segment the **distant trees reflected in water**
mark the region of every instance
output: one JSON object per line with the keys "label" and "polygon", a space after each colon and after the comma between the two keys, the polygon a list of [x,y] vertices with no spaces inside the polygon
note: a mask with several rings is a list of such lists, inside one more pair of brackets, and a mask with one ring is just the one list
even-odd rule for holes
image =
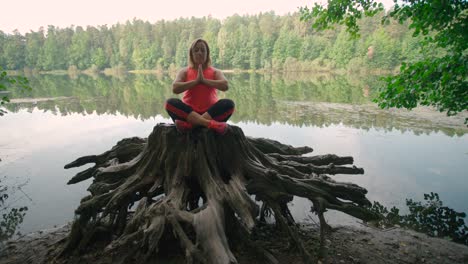
{"label": "distant trees reflected in water", "polygon": [[[381,110],[370,101],[381,84],[378,76],[355,76],[329,75],[311,72],[300,74],[259,74],[253,73],[227,74],[230,84],[230,90],[226,93],[219,92],[219,96],[233,99],[236,104],[236,111],[231,120],[235,122],[254,122],[260,124],[269,125],[274,122],[296,126],[316,126],[320,127],[339,124],[366,130],[372,128],[386,130],[412,131],[416,134],[440,131],[449,136],[460,136],[468,132],[461,121],[439,123],[436,119],[440,119],[442,114],[435,112],[429,115],[417,115],[418,110],[411,112],[404,110]],[[41,75],[29,77],[33,91],[28,99],[14,99],[12,104],[8,105],[9,110],[15,112],[24,107],[31,110],[35,107],[61,115],[73,113],[122,114],[144,120],[159,115],[169,118],[164,109],[165,100],[174,96],[171,91],[172,76],[164,75],[127,74],[116,77],[101,75],[77,75],[73,76],[63,75]],[[24,95],[12,94],[13,99]]]}

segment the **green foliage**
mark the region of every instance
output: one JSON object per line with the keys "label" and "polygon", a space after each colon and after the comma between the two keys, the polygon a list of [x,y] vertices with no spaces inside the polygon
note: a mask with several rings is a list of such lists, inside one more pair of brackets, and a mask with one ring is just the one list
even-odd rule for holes
{"label": "green foliage", "polygon": [[102,48],[97,48],[96,51],[95,49],[91,55],[91,60],[93,64],[97,66],[98,69],[102,69],[107,65],[108,65],[106,56]]}
{"label": "green foliage", "polygon": [[370,210],[380,216],[381,217],[377,220],[372,222],[372,224],[374,224],[379,227],[384,228],[390,227],[396,225],[401,225],[403,217],[404,216],[400,216],[400,211],[397,207],[393,207],[389,210],[384,206],[375,200],[371,207]]}
{"label": "green foliage", "polygon": [[53,70],[66,69],[67,67],[65,58],[67,57],[66,54],[67,49],[62,48],[67,43],[66,39],[61,37],[54,26],[49,26],[47,33],[47,38],[46,38],[43,46],[39,55],[39,63],[41,67],[46,70]]}
{"label": "green foliage", "polygon": [[391,69],[400,63],[401,45],[395,40],[391,38],[387,32],[381,28],[373,32],[368,41],[369,43],[368,45],[374,49],[374,53],[372,59],[368,58],[368,65],[372,68],[376,68]]}
{"label": "green foliage", "polygon": [[379,226],[384,227],[397,225],[409,228],[426,234],[435,237],[448,238],[455,242],[468,245],[468,228],[465,224],[464,218],[467,217],[465,213],[456,211],[446,206],[444,206],[437,193],[424,194],[425,204],[418,201],[414,201],[411,199],[406,199],[406,204],[409,210],[409,214],[403,215],[399,215],[399,209],[393,207],[389,210],[378,202],[375,202],[370,209],[382,217],[375,223]]}
{"label": "green foliage", "polygon": [[332,29],[335,24],[345,25],[347,32],[354,36],[359,36],[359,28],[357,21],[364,16],[371,17],[382,11],[383,11],[383,4],[372,1],[366,0],[329,0],[327,8],[324,8],[322,5],[315,3],[313,8],[303,7],[300,8],[301,17],[301,21],[312,21],[312,26],[314,29],[321,30]]}
{"label": "green foliage", "polygon": [[[457,52],[462,52],[466,50],[468,46],[468,34],[466,34],[466,25],[468,17],[468,2],[463,0],[432,1],[428,0],[419,1],[409,0],[396,1],[393,9],[388,16],[397,20],[401,23],[407,20],[411,20],[409,28],[414,29],[414,37],[420,34],[426,36],[427,42],[433,42],[442,47],[447,48],[451,51]],[[430,34],[432,32],[436,34],[434,36]]]}
{"label": "green foliage", "polygon": [[441,58],[429,58],[413,63],[403,63],[400,69],[400,74],[395,76],[386,77],[386,87],[378,96],[377,101],[381,107],[404,107],[410,109],[415,108],[418,104],[435,106],[441,111],[447,111],[447,115],[453,115],[464,110],[468,110],[468,85],[466,77],[468,61],[464,58],[460,57],[445,56]]}
{"label": "green foliage", "polygon": [[[441,111],[446,111],[449,116],[468,109],[468,81],[466,75],[468,71],[468,34],[466,34],[466,24],[468,20],[468,2],[464,1],[453,0],[451,1],[404,1],[400,4],[396,4],[393,11],[388,15],[400,21],[411,19],[410,28],[414,29],[414,36],[423,35],[425,39],[423,45],[428,46],[432,44],[446,50],[446,55],[427,58],[412,63],[402,64],[399,75],[387,78],[387,89],[383,91],[379,99],[379,105],[383,107],[395,106],[400,107],[412,108],[418,103],[425,105],[433,105]],[[467,118],[464,123],[468,123]]]}
{"label": "green foliage", "polygon": [[[380,45],[377,50],[379,54],[388,59],[375,59],[372,64],[359,64],[364,67],[392,70],[399,64],[401,54],[394,50],[400,50],[401,42],[408,41],[401,36],[408,36],[409,29],[392,24],[381,26],[376,22],[385,15],[382,11],[373,18],[366,18],[360,23],[363,42],[347,37],[345,26],[341,26],[335,31],[313,32],[306,24],[301,22],[298,13],[282,16],[278,16],[273,13],[264,13],[253,16],[232,16],[223,21],[211,18],[202,18],[180,19],[172,21],[159,21],[153,24],[139,20],[135,20],[110,27],[71,27],[63,29],[51,26],[22,36],[17,32],[11,35],[0,33],[0,67],[12,70],[21,70],[25,68],[39,70],[66,70],[73,66],[80,72],[95,65],[99,71],[123,66],[127,69],[168,69],[171,64],[180,67],[186,66],[188,48],[193,39],[201,37],[207,40],[210,46],[213,65],[225,69],[246,69],[285,70],[283,63],[290,57],[300,62],[308,62],[319,59],[320,63],[312,64],[302,70],[312,71],[321,64],[326,65],[323,70],[330,70],[336,67],[343,69],[350,68],[347,64],[354,58],[365,59],[368,47],[375,42]],[[412,49],[417,43],[407,43],[404,55],[408,57],[417,57]],[[382,60],[386,64],[378,65]]]}
{"label": "green foliage", "polygon": [[342,67],[345,67],[354,56],[355,49],[355,45],[354,42],[350,42],[348,37],[344,30],[339,33],[335,42],[331,50],[329,55],[337,64],[338,65]]}
{"label": "green foliage", "polygon": [[0,213],[2,216],[0,219],[0,243],[12,237],[15,233],[17,228],[23,221],[25,215],[28,208],[25,206],[17,208],[16,207],[12,207],[7,204],[7,201],[9,197],[8,192],[8,188],[2,185],[0,180]]}
{"label": "green foliage", "polygon": [[[453,115],[462,111],[468,110],[468,83],[466,75],[468,71],[468,36],[466,32],[468,17],[468,2],[463,0],[432,1],[428,0],[417,1],[413,0],[395,1],[395,6],[387,15],[382,17],[382,22],[389,25],[393,18],[402,24],[408,22],[409,29],[413,30],[413,37],[423,36],[422,47],[432,53],[423,57],[412,56],[407,47],[403,57],[410,60],[402,64],[399,75],[386,78],[386,85],[379,96],[377,101],[380,107],[403,107],[411,109],[419,104],[435,106],[442,112],[446,111],[448,115]],[[310,21],[313,28],[321,30],[329,28],[334,24],[345,24],[347,31],[356,37],[359,27],[357,20],[365,16],[375,16],[383,7],[372,0],[329,0],[327,8],[315,3],[314,9],[301,8],[301,20]],[[386,59],[397,58],[399,57],[389,54]],[[389,60],[388,65],[393,65],[396,63]],[[468,123],[468,117],[464,122]],[[414,47],[413,43],[408,43]]]}
{"label": "green foliage", "polygon": [[[0,241],[2,241],[6,240],[10,238],[14,235],[17,228],[23,221],[25,215],[28,208],[26,207],[22,207],[18,208],[4,209],[5,212],[2,215],[2,219],[0,219]],[[2,208],[0,208],[1,212]]]}
{"label": "green foliage", "polygon": [[34,65],[38,65],[39,59],[39,54],[41,53],[41,49],[44,43],[45,39],[44,32],[42,31],[38,31],[40,32],[35,32],[27,33],[25,37],[26,41],[26,45],[25,50],[26,48],[25,61],[25,66],[29,65],[33,66]]}
{"label": "green foliage", "polygon": [[[0,95],[1,97],[0,102],[0,106],[4,105],[5,103],[9,102],[8,91],[9,93],[8,88],[15,87],[19,88],[22,92],[31,90],[31,87],[29,85],[29,81],[26,77],[20,76],[9,76],[6,71],[3,71],[0,67]],[[0,116],[4,114],[5,113],[1,108],[0,111]]]}
{"label": "green foliage", "polygon": [[20,32],[15,31],[11,37],[5,39],[4,43],[2,48],[5,55],[4,60],[5,67],[11,69],[15,69],[21,67],[24,63],[25,60],[24,53],[25,52],[24,37],[18,33]]}

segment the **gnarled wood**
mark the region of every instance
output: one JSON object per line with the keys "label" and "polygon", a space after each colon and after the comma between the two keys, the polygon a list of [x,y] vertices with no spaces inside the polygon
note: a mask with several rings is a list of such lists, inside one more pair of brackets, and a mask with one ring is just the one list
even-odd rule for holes
{"label": "gnarled wood", "polygon": [[[98,236],[105,234],[109,238],[106,250],[122,263],[135,263],[142,262],[161,254],[160,247],[178,240],[176,247],[183,251],[187,263],[238,263],[231,249],[232,242],[246,243],[263,256],[268,263],[277,263],[272,254],[257,247],[249,237],[251,231],[267,211],[272,212],[280,229],[291,237],[291,242],[303,253],[305,262],[311,262],[314,256],[307,251],[297,235],[287,203],[295,196],[307,198],[312,202],[322,225],[321,239],[327,226],[322,214],[328,209],[338,210],[364,220],[369,220],[377,217],[366,208],[371,203],[365,198],[366,190],[354,184],[336,182],[324,174],[346,173],[351,174],[363,173],[363,169],[338,165],[353,163],[352,157],[339,157],[332,155],[306,157],[300,156],[313,150],[307,147],[296,148],[270,140],[245,137],[240,127],[231,126],[227,134],[220,136],[206,129],[199,128],[187,134],[179,134],[173,125],[158,124],[147,139],[134,138],[121,140],[110,150],[100,155],[82,157],[64,167],[69,168],[93,162],[95,166],[77,174],[68,184],[77,183],[93,176],[94,180],[89,189],[91,194],[83,199],[76,211],[77,217],[61,254],[62,260],[68,253],[84,251]],[[262,211],[252,197],[263,204]]]}

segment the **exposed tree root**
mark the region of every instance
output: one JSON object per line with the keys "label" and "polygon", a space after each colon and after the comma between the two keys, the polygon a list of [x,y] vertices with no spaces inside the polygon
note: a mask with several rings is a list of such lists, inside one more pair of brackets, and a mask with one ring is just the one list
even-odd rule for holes
{"label": "exposed tree root", "polygon": [[324,174],[363,174],[363,169],[341,165],[354,163],[352,157],[340,157],[333,155],[306,157],[300,155],[313,151],[307,147],[296,148],[270,140],[245,137],[240,127],[231,126],[227,135],[219,136],[206,129],[197,129],[187,134],[179,134],[172,125],[158,124],[147,139],[133,138],[121,140],[110,150],[100,155],[82,157],[64,167],[75,167],[94,162],[95,166],[79,173],[70,180],[69,185],[94,177],[93,183],[89,187],[90,195],[82,199],[80,206],[76,210],[76,217],[67,241],[54,261],[61,262],[69,254],[78,254],[96,240],[106,238],[107,250],[120,263],[142,263],[163,253],[160,249],[169,243],[183,252],[187,263],[238,263],[230,248],[236,243],[243,243],[262,256],[267,263],[278,263],[274,256],[257,245],[249,236],[255,225],[269,214],[274,215],[278,228],[291,238],[291,242],[302,254],[305,263],[312,263],[317,257],[307,250],[299,237],[287,203],[295,196],[307,198],[312,202],[320,220],[322,246],[324,233],[329,228],[322,214],[328,209],[338,210],[364,220],[376,218],[366,207],[371,203],[365,198],[366,190],[354,184],[336,182]]}

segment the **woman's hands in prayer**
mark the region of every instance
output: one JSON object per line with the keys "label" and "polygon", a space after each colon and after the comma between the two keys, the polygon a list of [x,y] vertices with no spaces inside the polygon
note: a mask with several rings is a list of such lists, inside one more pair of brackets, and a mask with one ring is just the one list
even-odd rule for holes
{"label": "woman's hands in prayer", "polygon": [[221,71],[216,69],[214,79],[205,79],[203,73],[203,68],[201,64],[198,66],[198,70],[196,79],[189,81],[185,81],[188,67],[182,70],[178,73],[176,78],[173,83],[172,88],[174,94],[179,94],[193,88],[199,84],[203,84],[208,86],[213,87],[219,90],[224,91],[228,90],[228,82]]}
{"label": "woman's hands in prayer", "polygon": [[203,68],[201,64],[198,67],[198,73],[196,81],[197,84],[202,84],[206,85],[210,87],[213,87],[219,90],[224,91],[228,90],[228,83],[222,72],[216,69],[215,70],[215,74],[214,79],[205,79],[203,75]]}
{"label": "woman's hands in prayer", "polygon": [[202,64],[199,64],[198,69],[197,82],[197,83],[201,84],[205,84],[205,79],[203,75],[203,69]]}

